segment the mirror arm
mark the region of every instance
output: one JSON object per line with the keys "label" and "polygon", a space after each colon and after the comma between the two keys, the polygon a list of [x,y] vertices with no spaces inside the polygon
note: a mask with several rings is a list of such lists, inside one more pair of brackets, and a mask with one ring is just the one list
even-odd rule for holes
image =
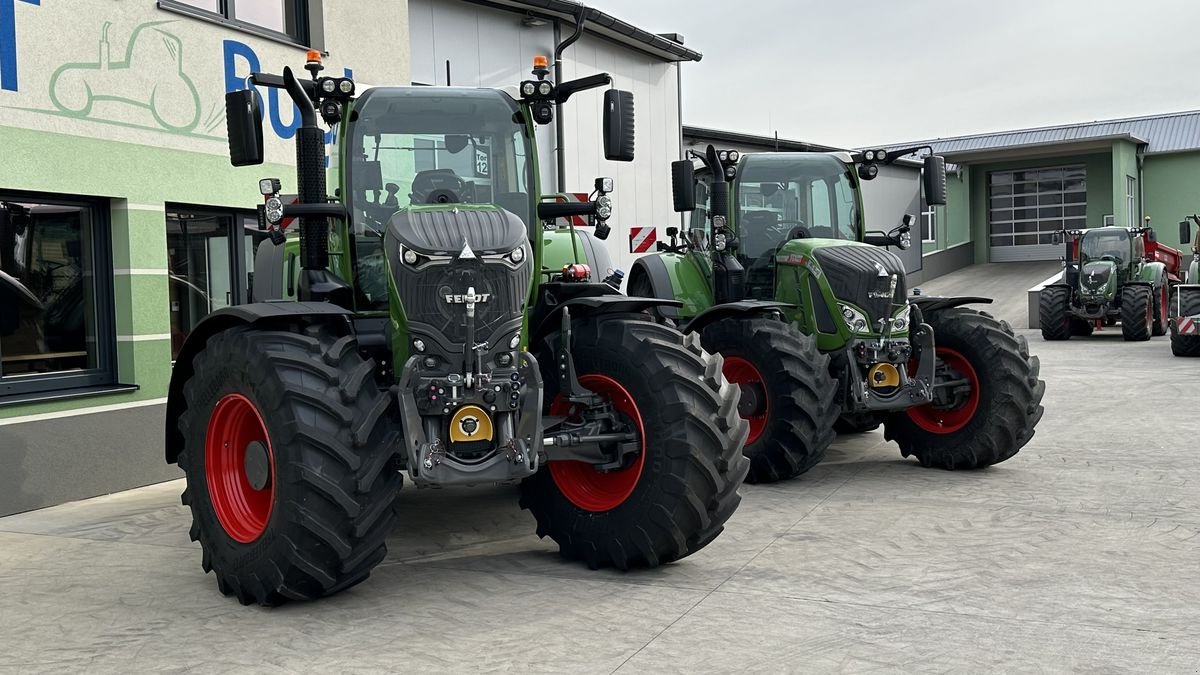
{"label": "mirror arm", "polygon": [[579,92],[604,86],[611,85],[612,79],[611,74],[603,73],[598,74],[561,83],[556,87],[555,101],[560,104],[564,103],[574,94]]}

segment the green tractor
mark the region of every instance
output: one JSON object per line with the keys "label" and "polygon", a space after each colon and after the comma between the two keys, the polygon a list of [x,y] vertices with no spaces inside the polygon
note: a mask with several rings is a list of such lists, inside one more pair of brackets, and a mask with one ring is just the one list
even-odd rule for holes
{"label": "green tractor", "polygon": [[[685,238],[669,227],[670,243],[636,262],[629,274],[629,295],[678,300],[683,306],[656,308],[689,333],[700,335],[706,350],[724,355],[725,376],[743,390],[739,411],[751,426],[745,454],[751,459],[750,482],[773,481],[799,475],[820,461],[837,430],[864,431],[883,425],[886,437],[926,466],[956,469],[985,467],[1008,459],[1029,441],[1041,416],[1044,385],[1038,378],[1039,362],[1006,323],[962,305],[991,302],[987,298],[908,296],[902,260],[886,247],[908,247],[912,217],[887,232],[866,232],[859,181],[876,177],[880,165],[915,151],[741,154],[708,147],[699,170],[687,159],[672,164],[675,210],[692,214]],[[925,159],[925,188],[929,204],[945,203],[945,167],[940,156]]]}
{"label": "green tractor", "polygon": [[[721,357],[704,354],[698,341],[646,313],[672,303],[626,297],[574,269],[543,272],[543,222],[578,216],[592,218],[599,231],[610,211],[611,179],[597,181],[597,197],[584,203],[558,204],[540,198],[534,125],[552,123],[555,107],[579,92],[610,84],[607,74],[554,84],[544,59],[535,60],[534,77],[512,92],[468,88],[378,87],[359,93],[351,79],[321,76],[321,62],[310,55],[310,78],[254,74],[251,83],[285,89],[301,114],[297,142],[298,204],[282,204],[279,179],[259,182],[274,242],[262,248],[255,276],[295,284],[296,300],[276,300],[226,308],[209,315],[189,336],[175,364],[169,391],[165,456],[187,475],[183,501],[192,512],[191,538],[201,544],[204,571],[213,571],[221,592],[261,606],[328,595],[360,583],[382,559],[404,473],[420,488],[520,483],[520,504],[534,515],[538,535],[556,541],[563,556],[597,567],[652,567],[680,559],[711,543],[735,509],[748,464],[741,453],[747,426],[736,413],[738,389],[723,380]],[[231,162],[237,167],[263,163],[260,101],[253,89],[227,94]],[[605,91],[604,147],[608,159],[632,160],[633,99],[626,91]],[[278,229],[291,218],[299,219],[298,270],[287,271],[287,236]],[[319,117],[329,125],[335,143],[328,169]]]}
{"label": "green tractor", "polygon": [[1188,357],[1200,357],[1200,236],[1193,239],[1191,230],[1192,222],[1200,226],[1200,215],[1192,215],[1179,223],[1180,242],[1184,244],[1191,244],[1193,256],[1181,284],[1172,288],[1169,301],[1170,313],[1170,333],[1172,352],[1175,356]]}
{"label": "green tractor", "polygon": [[1067,340],[1074,336],[1091,336],[1095,325],[1115,325],[1119,320],[1124,339],[1128,341],[1144,341],[1167,333],[1171,276],[1168,265],[1149,252],[1159,248],[1154,231],[1149,226],[1136,228],[1109,226],[1056,233],[1053,237],[1054,244],[1067,244],[1063,275],[1059,282],[1044,287],[1039,293],[1039,322],[1044,340]]}

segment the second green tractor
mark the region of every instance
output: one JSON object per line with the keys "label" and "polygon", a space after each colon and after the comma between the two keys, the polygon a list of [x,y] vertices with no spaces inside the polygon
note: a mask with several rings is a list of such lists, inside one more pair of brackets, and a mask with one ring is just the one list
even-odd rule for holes
{"label": "second green tractor", "polygon": [[[706,350],[723,354],[725,377],[741,387],[740,413],[751,425],[745,451],[751,462],[749,482],[767,482],[798,476],[819,462],[836,434],[884,427],[884,435],[925,466],[952,469],[977,469],[1012,458],[1030,439],[1043,413],[1039,361],[1007,323],[964,305],[992,302],[981,297],[933,297],[907,294],[903,262],[889,247],[908,248],[912,217],[886,232],[867,232],[860,184],[877,176],[879,167],[920,149],[862,152],[741,154],[709,147],[697,166],[689,159],[672,164],[675,211],[692,213],[685,236],[670,228],[671,242],[633,264],[629,277],[629,295],[678,300],[681,308],[659,307],[686,332],[699,334]],[[929,155],[923,167],[925,196],[929,204],[945,204],[945,165],[941,157]]]}

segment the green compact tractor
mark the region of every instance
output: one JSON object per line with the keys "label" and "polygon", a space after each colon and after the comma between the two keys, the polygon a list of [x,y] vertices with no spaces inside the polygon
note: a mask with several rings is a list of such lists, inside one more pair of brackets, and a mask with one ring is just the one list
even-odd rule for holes
{"label": "green compact tractor", "polygon": [[1200,216],[1193,215],[1180,222],[1180,241],[1184,244],[1192,244],[1192,259],[1181,284],[1172,289],[1169,302],[1170,312],[1170,331],[1172,352],[1175,356],[1188,357],[1200,357],[1200,236],[1193,238],[1191,231],[1192,222],[1200,226]]}
{"label": "green compact tractor", "polygon": [[[282,204],[279,179],[263,179],[264,217],[274,241],[261,247],[255,276],[294,284],[296,298],[219,309],[194,329],[176,360],[169,391],[166,458],[187,474],[183,501],[192,512],[191,538],[201,543],[204,570],[215,573],[220,590],[246,603],[271,604],[328,595],[358,584],[382,560],[403,474],[420,487],[520,483],[520,505],[532,512],[539,535],[556,541],[563,555],[594,567],[651,567],[683,558],[712,542],[736,507],[748,463],[741,453],[748,427],[737,414],[738,389],[723,380],[721,357],[704,354],[699,341],[646,313],[673,303],[620,296],[609,284],[593,283],[579,266],[543,272],[544,223],[572,217],[592,218],[599,232],[611,210],[612,180],[597,180],[597,197],[584,203],[556,203],[540,198],[534,125],[552,123],[555,107],[581,91],[610,84],[607,74],[554,84],[544,59],[535,60],[534,77],[515,90],[385,86],[358,92],[351,79],[321,76],[322,65],[313,57],[308,78],[254,74],[253,84],[286,89],[302,116],[297,135],[297,203]],[[260,101],[250,88],[226,96],[231,158],[236,167],[263,162]],[[608,159],[632,160],[633,101],[627,91],[605,91],[604,147]],[[283,225],[298,218],[298,270],[289,274]],[[317,116],[330,125],[334,149],[326,169],[326,136]],[[279,296],[255,284],[258,300]]]}
{"label": "green compact tractor", "polygon": [[1055,244],[1066,242],[1067,251],[1064,257],[1064,272],[1061,280],[1042,289],[1039,296],[1039,324],[1044,340],[1067,340],[1074,336],[1091,335],[1095,325],[1114,325],[1119,320],[1124,340],[1143,341],[1166,334],[1168,325],[1169,297],[1172,276],[1167,264],[1152,253],[1158,248],[1156,236],[1150,227],[1130,228],[1111,226],[1061,232],[1054,235]]}
{"label": "green compact tractor", "polygon": [[[772,481],[798,475],[819,462],[838,428],[851,432],[885,426],[885,436],[924,465],[949,469],[984,467],[1008,459],[1029,441],[1042,414],[1038,361],[1006,323],[962,305],[991,302],[977,297],[945,298],[907,295],[903,263],[887,246],[907,247],[912,216],[887,233],[866,233],[859,181],[876,177],[880,165],[912,152],[742,154],[708,148],[698,172],[690,159],[673,163],[675,210],[692,213],[689,230],[681,240],[673,227],[659,253],[640,258],[629,272],[630,295],[678,300],[683,306],[658,308],[690,333],[699,334],[706,350],[723,354],[726,377],[743,389],[739,411],[751,426],[745,453],[751,458],[750,481]],[[946,169],[940,156],[924,161],[928,203],[944,203]]]}

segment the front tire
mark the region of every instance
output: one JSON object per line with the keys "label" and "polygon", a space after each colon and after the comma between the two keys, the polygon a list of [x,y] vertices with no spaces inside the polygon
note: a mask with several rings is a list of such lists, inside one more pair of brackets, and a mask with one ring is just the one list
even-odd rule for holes
{"label": "front tire", "polygon": [[[575,322],[572,355],[581,383],[611,401],[617,411],[641,430],[642,452],[629,466],[605,474],[579,462],[552,462],[521,483],[521,506],[531,512],[537,523],[537,535],[555,540],[564,558],[583,561],[592,569],[611,565],[620,569],[653,567],[681,559],[706,546],[719,534],[741,500],[737,490],[750,466],[742,453],[748,425],[737,415],[737,390],[721,376],[722,358],[704,354],[695,335],[686,337],[673,328],[630,315],[600,315]],[[557,376],[546,376],[546,402],[555,407]],[[543,366],[556,363],[552,353],[539,357]]]}
{"label": "front tire", "polygon": [[730,318],[705,326],[701,337],[704,350],[723,355],[726,379],[742,388],[738,412],[749,422],[750,430],[744,451],[752,466],[746,480],[751,483],[773,482],[794,477],[806,472],[822,460],[835,435],[834,426],[838,416],[835,381],[829,373],[829,357],[819,352],[814,340],[781,321],[763,318]]}
{"label": "front tire", "polygon": [[374,363],[359,356],[353,336],[340,337],[324,329],[308,328],[303,333],[238,326],[214,335],[194,359],[194,375],[182,387],[187,407],[178,421],[185,443],[177,461],[187,476],[182,501],[192,512],[191,540],[201,543],[203,570],[214,573],[221,593],[236,596],[242,604],[277,605],[288,600],[311,599],[335,593],[363,581],[386,554],[385,541],[392,519],[392,505],[402,478],[390,466],[398,438],[382,418],[390,400],[373,382]]}
{"label": "front tire", "polygon": [[1041,332],[1044,340],[1051,341],[1069,340],[1072,335],[1070,309],[1070,289],[1066,286],[1046,286],[1039,293],[1039,320]]}
{"label": "front tire", "polygon": [[876,430],[881,426],[882,422],[879,416],[871,413],[848,413],[840,416],[834,426],[834,429],[838,435],[845,435],[867,433]]}
{"label": "front tire", "polygon": [[1125,286],[1121,292],[1121,319],[1122,335],[1126,341],[1145,341],[1150,339],[1152,330],[1153,318],[1153,309],[1152,292],[1148,286]]}
{"label": "front tire", "polygon": [[1005,461],[1015,455],[1033,436],[1035,427],[1043,414],[1041,402],[1046,386],[1038,377],[1040,366],[1038,358],[1029,354],[1026,338],[1014,334],[1009,325],[983,312],[957,307],[926,313],[925,319],[933,328],[939,364],[937,382],[962,382],[953,391],[945,390],[942,400],[889,416],[885,423],[885,438],[898,444],[904,457],[913,456],[924,466],[948,469],[977,469]]}
{"label": "front tire", "polygon": [[1153,291],[1153,315],[1152,336],[1156,337],[1166,335],[1168,328],[1168,320],[1169,296],[1168,285],[1165,281],[1159,289]]}

